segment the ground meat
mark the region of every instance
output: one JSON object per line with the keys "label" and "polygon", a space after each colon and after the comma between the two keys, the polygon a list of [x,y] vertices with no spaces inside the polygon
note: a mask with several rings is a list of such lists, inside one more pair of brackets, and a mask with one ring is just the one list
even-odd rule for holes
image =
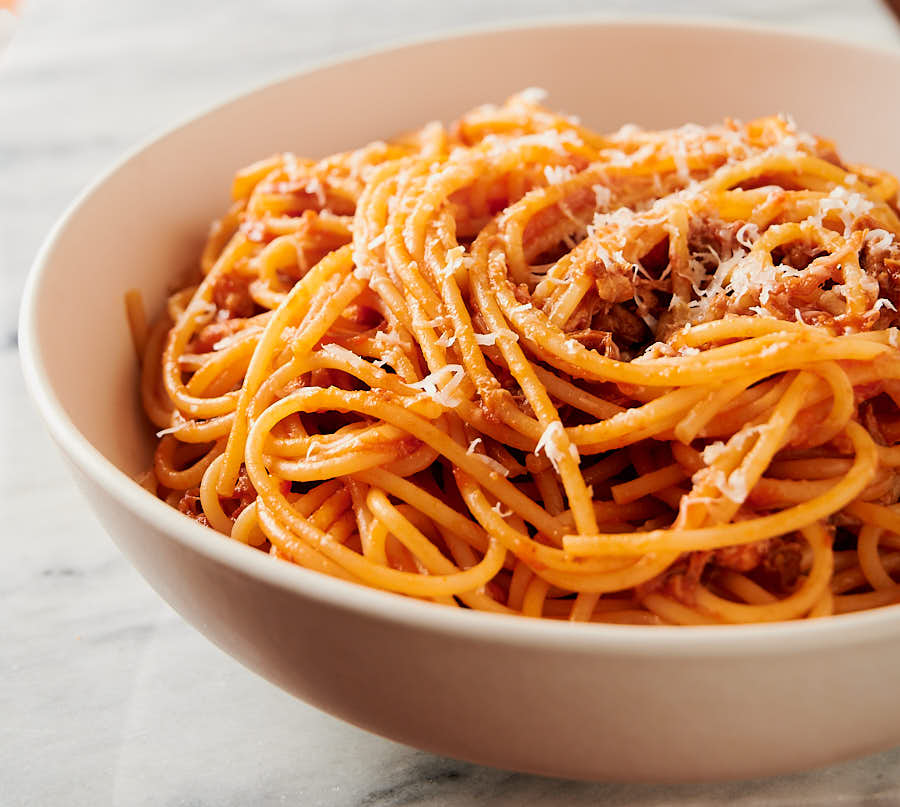
{"label": "ground meat", "polygon": [[[880,297],[890,300],[896,309],[900,309],[900,246],[895,242],[886,248],[875,248],[868,244],[864,245],[860,252],[860,265],[866,272],[878,282]],[[884,308],[881,315],[893,321],[897,319],[896,313]],[[886,324],[879,327],[887,327]]]}
{"label": "ground meat", "polygon": [[695,604],[696,589],[711,555],[709,551],[690,552],[684,565],[683,563],[681,572],[671,575],[666,582],[665,588],[666,592],[679,601],[691,606]]}
{"label": "ground meat", "polygon": [[609,269],[603,261],[595,261],[587,266],[586,270],[594,279],[599,299],[606,303],[621,303],[632,299],[634,292],[634,283],[631,273],[620,267]]}
{"label": "ground meat", "polygon": [[206,353],[214,350],[214,345],[221,340],[234,334],[244,328],[246,320],[242,319],[229,319],[210,323],[203,327],[193,338],[188,346],[188,352],[195,353]]}
{"label": "ground meat", "polygon": [[701,581],[707,581],[719,569],[729,570],[748,575],[769,591],[786,594],[793,590],[802,571],[803,555],[803,544],[799,540],[786,538],[763,539],[750,544],[720,548],[716,550],[692,552],[686,555],[662,575],[638,587],[639,597],[660,589],[673,598],[689,606],[696,605],[696,590]]}
{"label": "ground meat", "polygon": [[[245,469],[242,465],[237,479],[233,496],[221,500],[223,509],[233,520],[250,504],[256,499],[257,494],[250,481]],[[185,491],[178,503],[177,509],[205,526],[210,526],[207,518],[202,509],[199,488],[194,487]]]}
{"label": "ground meat", "polygon": [[605,331],[611,333],[617,344],[621,346],[623,343],[632,345],[644,343],[650,338],[650,332],[646,324],[635,314],[623,305],[615,305],[607,312],[601,312],[594,316],[591,325],[591,329],[597,331]]}
{"label": "ground meat", "polygon": [[774,250],[772,254],[773,263],[787,265],[797,269],[804,269],[817,257],[822,253],[821,245],[805,240],[798,240],[787,244]]}
{"label": "ground meat", "polygon": [[803,554],[803,546],[799,541],[781,538],[771,539],[767,550],[758,569],[758,575],[761,581],[767,588],[789,593],[795,586],[802,570]]}
{"label": "ground meat", "polygon": [[821,299],[825,292],[825,288],[829,282],[840,281],[841,269],[839,260],[824,260],[811,267],[800,276],[785,278],[778,282],[770,292],[767,302],[767,308],[785,319],[794,319],[796,310],[805,311],[816,309],[822,310]]}
{"label": "ground meat", "polygon": [[743,573],[750,571],[756,568],[769,551],[771,542],[766,539],[754,543],[721,548],[714,551],[712,555],[712,563],[719,567]]}
{"label": "ground meat", "polygon": [[595,350],[610,358],[618,360],[620,357],[620,353],[613,339],[612,334],[608,331],[595,330],[589,328],[571,332],[568,335],[578,341],[586,348]]}
{"label": "ground meat", "polygon": [[725,259],[731,255],[741,246],[737,239],[737,233],[743,225],[741,221],[725,222],[717,218],[699,217],[693,217],[690,222],[690,228],[688,238],[688,250],[695,255],[707,255],[711,248],[720,258]]}
{"label": "ground meat", "polygon": [[245,468],[242,464],[235,486],[234,495],[231,499],[237,503],[234,509],[230,514],[230,518],[235,518],[249,505],[256,499],[257,493],[248,476]]}
{"label": "ground meat", "polygon": [[205,526],[210,526],[208,520],[202,510],[200,502],[199,488],[190,488],[184,492],[183,497],[178,501],[177,509]]}
{"label": "ground meat", "polygon": [[213,285],[212,300],[220,312],[227,312],[228,318],[248,318],[256,312],[256,306],[248,291],[250,278],[232,274],[225,274]]}

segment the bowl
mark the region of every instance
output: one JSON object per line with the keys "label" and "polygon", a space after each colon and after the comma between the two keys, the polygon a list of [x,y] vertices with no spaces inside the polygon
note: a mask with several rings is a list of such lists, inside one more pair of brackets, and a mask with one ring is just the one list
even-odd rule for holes
{"label": "bowl", "polygon": [[550,106],[578,114],[595,129],[611,130],[630,120],[650,128],[790,111],[804,128],[833,137],[847,157],[900,171],[899,54],[766,30],[658,22],[579,21],[464,34],[361,56],[278,81],[206,112],[131,153],[82,195],[55,228],[36,259],[23,300],[20,339],[25,372],[32,395],[87,498],[122,551],[166,601],[218,646],[273,683],[333,715],[376,733],[429,751],[503,768],[584,779],[676,781],[752,777],[812,767],[876,751],[900,742],[900,606],[808,622],[732,627],[648,627],[559,623],[450,609],[368,589],[282,563],[206,529],[157,500],[132,480],[150,462],[151,430],[138,407],[137,370],[122,305],[125,290],[138,287],[154,312],[181,273],[195,262],[210,222],[224,210],[234,170],[276,150],[319,156],[457,114],[530,85],[548,89]]}

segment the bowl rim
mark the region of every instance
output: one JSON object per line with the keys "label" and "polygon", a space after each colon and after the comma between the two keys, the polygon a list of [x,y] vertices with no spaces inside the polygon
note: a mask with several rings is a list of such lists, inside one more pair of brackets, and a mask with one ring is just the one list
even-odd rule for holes
{"label": "bowl rim", "polygon": [[181,514],[151,494],[109,460],[76,428],[55,392],[45,365],[37,326],[39,301],[59,239],[76,220],[83,204],[98,193],[113,175],[158,143],[176,135],[211,114],[242,103],[250,97],[319,72],[441,42],[507,34],[527,30],[578,27],[633,29],[636,33],[653,29],[702,30],[759,39],[766,37],[893,60],[900,66],[900,50],[845,40],[836,36],[805,33],[766,25],[707,18],[673,18],[662,15],[635,16],[594,14],[527,19],[504,25],[475,25],[423,36],[405,37],[344,53],[242,88],[140,139],[98,175],[71,201],[41,244],[28,274],[19,313],[19,352],[26,386],[58,448],[94,483],[126,509],[191,550],[234,571],[332,607],[404,626],[505,645],[544,647],[589,653],[598,651],[641,656],[718,657],[809,652],[838,644],[842,647],[900,637],[900,604],[819,619],[740,625],[680,626],[643,626],[536,619],[448,607],[337,579],[293,564],[277,562],[254,548],[229,539]]}

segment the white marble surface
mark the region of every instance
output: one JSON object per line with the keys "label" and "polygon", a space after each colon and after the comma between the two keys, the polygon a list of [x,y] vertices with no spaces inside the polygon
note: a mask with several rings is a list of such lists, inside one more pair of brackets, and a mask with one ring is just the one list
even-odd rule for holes
{"label": "white marble surface", "polygon": [[[664,1],[527,0],[514,4],[498,0],[416,1],[225,2],[221,0],[83,0],[76,2],[26,0],[14,40],[0,60],[0,425],[0,542],[0,805],[438,805],[719,805],[900,805],[900,749],[816,772],[749,782],[674,787],[572,783],[502,772],[428,755],[369,735],[307,707],[244,670],[178,619],[122,559],[81,501],[35,415],[23,389],[16,351],[16,310],[28,264],[53,221],[84,183],[131,144],[200,106],[326,56],[415,35],[479,24],[582,13],[673,13],[676,6]],[[744,1],[680,0],[677,12],[774,24],[900,47],[900,30],[875,0]]]}

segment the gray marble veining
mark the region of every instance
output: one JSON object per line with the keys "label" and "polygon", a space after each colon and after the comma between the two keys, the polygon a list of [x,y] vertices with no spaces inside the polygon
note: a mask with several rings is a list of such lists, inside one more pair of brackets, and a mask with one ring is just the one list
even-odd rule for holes
{"label": "gray marble veining", "polygon": [[218,99],[328,56],[419,35],[484,24],[576,14],[675,13],[775,24],[894,47],[900,46],[900,31],[877,1],[816,0],[739,2],[642,0],[638,1],[464,0],[434,4],[415,0],[227,3],[220,0],[130,0],[126,2],[26,0],[15,38],[0,60],[0,423],[16,425],[0,436],[0,519],[4,561],[0,566],[0,805],[300,805],[394,807],[401,805],[641,805],[887,805],[900,804],[900,749],[811,773],[748,782],[674,787],[576,783],[508,773],[425,754],[357,730],[290,698],[224,656],[172,613],[117,553],[82,502],[27,399],[20,376],[15,337],[18,302],[28,265],[52,222],[85,184],[125,150],[152,132]]}

